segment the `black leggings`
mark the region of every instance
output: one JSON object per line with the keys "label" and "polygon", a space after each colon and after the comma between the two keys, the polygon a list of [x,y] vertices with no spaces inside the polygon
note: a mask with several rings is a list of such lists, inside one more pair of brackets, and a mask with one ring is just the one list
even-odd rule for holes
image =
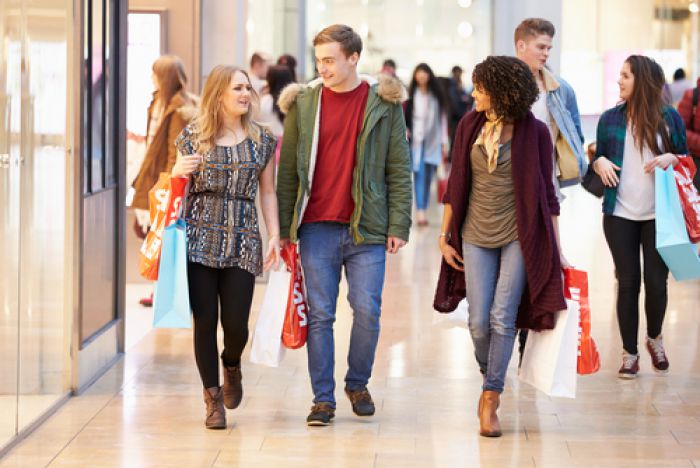
{"label": "black leggings", "polygon": [[614,261],[618,283],[617,316],[624,349],[629,353],[638,354],[637,339],[639,320],[639,297],[641,278],[640,253],[640,243],[643,251],[645,298],[645,308],[647,323],[647,337],[656,338],[661,334],[667,303],[667,286],[668,268],[655,248],[655,220],[643,221],[634,221],[614,216],[606,215],[603,221],[604,233]]}
{"label": "black leggings", "polygon": [[217,344],[217,336],[219,312],[219,302],[221,306],[221,321],[224,334],[224,350],[221,357],[226,366],[235,366],[240,364],[240,358],[248,339],[248,322],[255,282],[254,274],[237,267],[218,269],[190,262],[188,268],[189,295],[194,321],[194,347],[196,363],[205,389],[219,386],[219,360]]}

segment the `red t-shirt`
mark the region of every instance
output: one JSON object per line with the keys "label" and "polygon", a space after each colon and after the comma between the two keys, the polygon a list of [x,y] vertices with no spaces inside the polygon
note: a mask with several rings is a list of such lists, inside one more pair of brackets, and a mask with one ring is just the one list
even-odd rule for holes
{"label": "red t-shirt", "polygon": [[316,164],[312,183],[311,194],[303,219],[304,223],[327,221],[332,222],[349,223],[354,207],[352,194],[353,171],[355,166],[357,142],[362,129],[363,118],[369,90],[369,85],[364,81],[352,91],[340,93],[335,92],[326,87],[322,88],[320,123]]}

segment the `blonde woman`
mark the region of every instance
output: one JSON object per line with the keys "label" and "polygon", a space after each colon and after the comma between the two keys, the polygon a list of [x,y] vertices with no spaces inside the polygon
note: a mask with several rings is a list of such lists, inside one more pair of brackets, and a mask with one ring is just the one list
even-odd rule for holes
{"label": "blonde woman", "polygon": [[[135,232],[140,238],[144,238],[150,225],[148,193],[156,182],[161,172],[170,172],[176,160],[175,139],[196,114],[197,97],[185,91],[187,80],[182,61],[178,56],[168,55],[157,58],[152,67],[152,79],[155,90],[147,113],[146,153],[140,170],[133,183],[134,193],[132,204],[136,218]],[[144,306],[152,306],[152,295],[139,301]]]}
{"label": "blonde woman", "polygon": [[[196,361],[203,384],[206,407],[206,428],[221,429],[226,427],[225,407],[233,410],[240,404],[243,393],[241,378],[240,358],[248,339],[248,320],[255,282],[255,276],[279,261],[279,228],[274,180],[274,164],[268,164],[274,154],[276,142],[272,134],[252,120],[258,100],[247,73],[234,67],[221,65],[213,69],[204,86],[200,111],[193,123],[184,128],[175,142],[180,156],[172,170],[172,176],[190,176],[190,183],[184,214],[187,225],[189,294],[194,320],[194,344]],[[258,186],[261,193],[261,206],[269,238],[264,259],[255,203]],[[221,357],[224,370],[224,386],[220,388],[217,340],[219,309],[224,336],[224,347]]]}

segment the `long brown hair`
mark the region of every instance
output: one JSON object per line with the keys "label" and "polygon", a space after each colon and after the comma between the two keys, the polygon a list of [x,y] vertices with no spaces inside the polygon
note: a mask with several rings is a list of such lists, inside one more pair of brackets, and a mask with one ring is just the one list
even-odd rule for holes
{"label": "long brown hair", "polygon": [[631,123],[634,134],[634,140],[637,147],[641,149],[645,145],[652,150],[654,154],[658,155],[663,153],[658,144],[657,137],[659,131],[667,151],[671,151],[667,146],[669,140],[665,123],[663,117],[663,108],[664,104],[662,95],[665,78],[661,66],[649,57],[638,55],[631,55],[626,59],[625,63],[629,64],[631,72],[634,77],[634,82],[631,95],[627,100],[627,120]]}
{"label": "long brown hair", "polygon": [[[197,115],[194,120],[197,131],[197,145],[199,153],[204,154],[215,146],[215,140],[223,129],[223,108],[222,97],[226,89],[230,84],[236,72],[241,72],[246,78],[250,84],[249,76],[245,71],[229,65],[218,65],[212,69],[205,83],[201,99],[201,104]],[[260,143],[261,133],[261,127],[252,120],[259,105],[259,99],[257,93],[251,88],[251,105],[247,113],[241,115],[241,123],[246,135],[255,141]]]}
{"label": "long brown hair", "polygon": [[158,84],[158,98],[164,107],[168,105],[171,99],[180,92],[185,90],[187,83],[187,78],[185,72],[184,65],[181,59],[174,55],[165,55],[160,57],[153,63],[152,70],[156,77]]}

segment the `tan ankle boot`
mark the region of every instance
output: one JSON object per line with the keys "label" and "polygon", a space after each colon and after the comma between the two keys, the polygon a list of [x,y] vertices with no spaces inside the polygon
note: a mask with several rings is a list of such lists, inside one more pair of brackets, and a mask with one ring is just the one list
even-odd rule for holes
{"label": "tan ankle boot", "polygon": [[498,419],[497,412],[500,402],[500,393],[493,391],[484,391],[482,394],[480,417],[480,434],[485,437],[500,437],[502,433],[499,420]]}
{"label": "tan ankle boot", "polygon": [[477,418],[479,419],[481,418],[481,414],[483,403],[483,392],[482,392],[479,399],[477,411]]}
{"label": "tan ankle boot", "polygon": [[226,416],[223,401],[223,392],[221,387],[212,387],[210,388],[206,388],[203,392],[206,405],[206,413],[205,426],[209,429],[226,429]]}
{"label": "tan ankle boot", "polygon": [[224,363],[224,374],[223,399],[225,407],[229,409],[235,409],[240,405],[243,394],[242,381],[242,377],[240,365],[228,367]]}

